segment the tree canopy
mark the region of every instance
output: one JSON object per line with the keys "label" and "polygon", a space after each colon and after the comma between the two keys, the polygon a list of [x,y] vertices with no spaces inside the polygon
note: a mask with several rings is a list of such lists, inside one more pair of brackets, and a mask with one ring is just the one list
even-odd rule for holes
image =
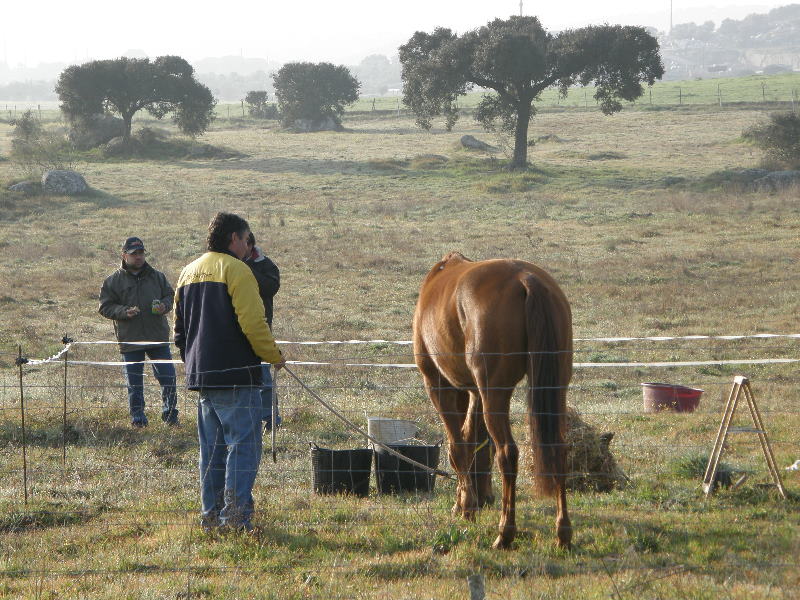
{"label": "tree canopy", "polygon": [[569,87],[575,84],[596,86],[595,96],[604,115],[622,110],[621,100],[632,101],[643,94],[643,81],[650,85],[664,74],[657,40],[642,27],[612,25],[592,26],[553,34],[545,30],[536,17],[513,16],[506,20],[497,19],[484,26],[459,36],[446,28],[436,28],[433,33],[417,32],[399,50],[404,88],[404,101],[414,112],[419,126],[429,129],[435,116],[443,115],[449,130],[458,119],[457,98],[476,87],[494,91],[483,96],[474,116],[488,130],[500,129],[515,134],[513,168],[524,168],[527,163],[527,134],[529,122],[536,112],[533,103],[546,88],[555,87],[563,98],[567,95]]}
{"label": "tree canopy", "polygon": [[170,112],[180,131],[193,136],[203,134],[214,117],[213,111],[216,102],[208,88],[195,79],[193,67],[183,58],[176,56],[162,56],[152,60],[145,58],[122,58],[92,61],[81,65],[70,66],[61,73],[56,87],[61,109],[71,122],[78,122],[83,118],[103,112],[114,112],[120,115],[125,125],[124,139],[130,140],[132,117],[143,108],[159,120]]}
{"label": "tree canopy", "polygon": [[330,63],[295,62],[285,64],[273,77],[275,92],[279,110],[283,117],[285,125],[292,125],[296,119],[308,119],[316,122],[329,116],[339,125],[345,106],[357,101],[360,84],[345,66],[336,66]]}

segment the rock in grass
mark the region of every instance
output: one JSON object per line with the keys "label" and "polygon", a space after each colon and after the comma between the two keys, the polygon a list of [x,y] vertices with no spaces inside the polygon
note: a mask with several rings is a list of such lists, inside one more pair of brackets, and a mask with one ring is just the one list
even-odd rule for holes
{"label": "rock in grass", "polygon": [[36,193],[36,185],[32,182],[24,181],[12,185],[8,187],[8,190],[14,192],[21,193],[25,195],[32,195]]}
{"label": "rock in grass", "polygon": [[295,120],[293,124],[294,131],[301,133],[328,131],[343,131],[343,126],[330,116],[326,116],[318,119],[310,119],[304,118]]}
{"label": "rock in grass", "polygon": [[478,139],[471,135],[465,135],[461,137],[460,142],[463,147],[470,149],[483,151],[488,152],[496,152],[499,150],[497,148],[486,143]]}
{"label": "rock in grass", "polygon": [[776,192],[794,186],[800,186],[800,170],[788,170],[784,171],[778,171],[772,172],[765,176],[757,179],[753,182],[753,186],[757,191]]}
{"label": "rock in grass", "polygon": [[68,170],[51,170],[45,172],[42,176],[42,189],[45,194],[62,195],[72,196],[87,192],[89,188],[83,176],[74,171]]}
{"label": "rock in grass", "polygon": [[137,139],[133,138],[127,141],[121,136],[111,138],[103,147],[103,154],[108,157],[130,156],[136,154],[141,148],[141,144]]}
{"label": "rock in grass", "polygon": [[686,178],[681,176],[667,176],[662,178],[661,182],[664,187],[670,187],[676,185],[681,184],[686,182]]}
{"label": "rock in grass", "polygon": [[108,114],[98,114],[80,119],[73,125],[68,134],[69,139],[78,149],[85,150],[97,147],[116,137],[124,134],[125,128],[123,120]]}
{"label": "rock in grass", "polygon": [[[564,143],[568,141],[554,134],[547,134],[542,136],[538,136],[536,139],[536,143]],[[532,145],[529,141],[529,145]]]}

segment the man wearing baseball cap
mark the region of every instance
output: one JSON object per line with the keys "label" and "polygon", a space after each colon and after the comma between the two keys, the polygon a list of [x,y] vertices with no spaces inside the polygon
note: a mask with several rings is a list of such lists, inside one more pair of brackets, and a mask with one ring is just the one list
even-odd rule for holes
{"label": "man wearing baseball cap", "polygon": [[[163,273],[152,268],[146,261],[144,244],[139,237],[129,237],[122,243],[122,262],[120,268],[106,278],[101,288],[99,310],[100,314],[113,321],[116,336],[125,365],[124,370],[128,393],[131,423],[134,428],[145,428],[148,422],[145,412],[143,380],[145,356],[152,361],[171,360],[169,345],[170,328],[165,315],[172,309],[174,290]],[[178,418],[175,369],[172,363],[152,362],[153,372],[161,387],[162,401],[162,421],[171,426],[178,426]]]}

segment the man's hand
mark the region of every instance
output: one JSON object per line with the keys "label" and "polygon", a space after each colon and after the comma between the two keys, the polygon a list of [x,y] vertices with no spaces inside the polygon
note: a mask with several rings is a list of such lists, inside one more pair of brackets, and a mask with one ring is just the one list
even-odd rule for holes
{"label": "man's hand", "polygon": [[284,356],[279,363],[272,363],[276,371],[282,368],[286,365],[286,359]]}
{"label": "man's hand", "polygon": [[140,313],[140,309],[136,306],[131,306],[126,309],[126,314],[128,318],[133,318],[139,314]]}
{"label": "man's hand", "polygon": [[165,313],[166,311],[166,306],[163,302],[159,302],[157,305],[153,305],[153,310],[156,314],[161,315]]}

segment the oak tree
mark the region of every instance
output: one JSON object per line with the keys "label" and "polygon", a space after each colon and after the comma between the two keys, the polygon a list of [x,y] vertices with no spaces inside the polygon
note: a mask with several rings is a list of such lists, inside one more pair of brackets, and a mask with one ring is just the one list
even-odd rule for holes
{"label": "oak tree", "polygon": [[594,95],[604,115],[622,110],[621,100],[633,101],[644,93],[643,83],[650,85],[664,73],[657,40],[642,27],[611,25],[593,26],[553,33],[546,31],[535,16],[513,16],[506,20],[497,19],[480,28],[459,35],[446,28],[436,28],[433,33],[417,32],[399,50],[402,71],[404,103],[414,111],[418,126],[429,129],[435,116],[443,115],[450,130],[458,118],[457,98],[475,88],[487,90],[475,112],[475,118],[489,131],[497,129],[515,134],[512,168],[525,168],[527,164],[527,137],[529,122],[535,114],[534,103],[544,90],[553,87],[565,98],[571,85],[594,85],[597,89]]}
{"label": "oak tree", "polygon": [[161,56],[151,61],[147,58],[122,58],[92,61],[84,64],[67,67],[61,74],[56,86],[56,91],[60,100],[60,107],[70,122],[79,123],[81,119],[105,112],[117,113],[122,119],[125,127],[123,136],[126,141],[130,140],[132,119],[135,114],[144,109],[159,120],[169,113],[173,113],[173,119],[182,132],[194,136],[202,134],[213,120],[216,101],[208,88],[196,80],[193,67],[183,58],[176,56]]}
{"label": "oak tree", "polygon": [[295,62],[285,64],[273,77],[275,93],[278,103],[278,108],[283,117],[285,126],[292,125],[296,119],[307,119],[315,122],[330,116],[338,126],[345,107],[358,99],[360,83],[345,66],[336,66],[330,63]]}

